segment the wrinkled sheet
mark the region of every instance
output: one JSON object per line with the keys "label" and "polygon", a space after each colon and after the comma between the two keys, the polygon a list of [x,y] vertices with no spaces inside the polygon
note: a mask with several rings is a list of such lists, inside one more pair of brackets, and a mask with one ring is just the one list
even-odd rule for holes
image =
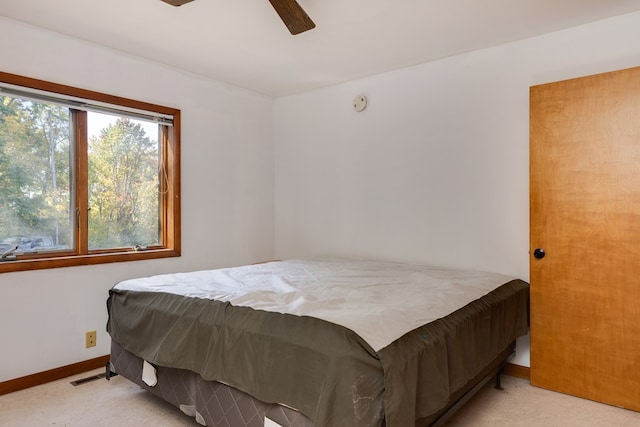
{"label": "wrinkled sheet", "polygon": [[363,260],[326,260],[296,260],[276,262],[232,268],[161,275],[124,281],[116,285],[114,289],[149,292],[163,292],[185,296],[228,302],[235,306],[248,307],[266,311],[314,317],[349,328],[361,337],[377,352],[411,330],[445,316],[479,298],[514,278],[502,274],[465,270],[457,270],[408,264]]}
{"label": "wrinkled sheet", "polygon": [[[374,426],[405,427],[444,408],[451,394],[471,379],[517,337],[527,332],[528,284],[499,275],[503,281],[497,285],[481,285],[479,272],[460,272],[391,263],[316,261],[290,261],[280,278],[274,278],[268,271],[282,267],[282,262],[223,270],[215,275],[227,282],[222,288],[208,292],[227,301],[203,298],[197,276],[212,277],[208,271],[169,276],[180,282],[174,288],[164,275],[159,283],[149,279],[122,282],[112,289],[108,300],[109,318],[107,328],[113,339],[129,351],[155,364],[195,371],[205,379],[223,382],[248,393],[265,402],[282,403],[297,409],[319,426],[354,427]],[[311,312],[327,314],[355,310],[359,313],[342,317],[353,320],[363,316],[377,326],[356,333],[351,327],[309,315],[292,314],[266,310],[274,301],[288,301],[295,310],[305,307]],[[445,310],[444,317],[429,320],[442,314],[420,314],[419,306],[423,301],[429,306],[451,306],[447,296],[443,299],[441,292],[462,296],[462,301],[472,299],[461,286],[466,279],[472,283],[470,293],[481,293],[480,298]],[[258,307],[241,306],[244,297],[234,288],[247,286],[242,279],[249,277],[248,281],[260,284]],[[377,351],[360,335],[376,331],[386,337],[376,343],[392,341]],[[410,321],[403,320],[406,308],[391,299],[406,292],[400,299],[415,307],[416,316],[409,316]],[[356,293],[352,287],[354,281],[364,282],[365,294]],[[187,297],[171,292],[177,287],[189,289]],[[378,319],[384,313],[392,313],[392,320]],[[313,291],[325,287],[332,288],[329,294]],[[298,284],[300,277],[305,277],[310,285]],[[348,306],[335,307],[342,299]],[[310,294],[306,294],[299,287],[308,287]],[[361,269],[363,265],[370,269],[365,275]],[[438,275],[446,283],[436,284]],[[431,292],[423,295],[423,288],[430,288]],[[334,276],[335,263],[341,264]],[[359,266],[350,271],[349,265]]]}

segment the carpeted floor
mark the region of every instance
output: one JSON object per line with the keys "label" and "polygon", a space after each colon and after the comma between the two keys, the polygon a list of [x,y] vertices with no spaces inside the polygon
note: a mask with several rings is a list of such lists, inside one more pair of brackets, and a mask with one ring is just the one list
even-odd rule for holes
{"label": "carpeted floor", "polygon": [[[181,413],[178,409],[163,402],[122,377],[116,377],[109,381],[101,379],[72,387],[71,381],[97,374],[102,371],[92,372],[6,395],[0,397],[0,427],[29,427],[52,426],[82,427],[171,426],[199,426],[194,420]],[[640,413],[630,411],[532,387],[526,380],[505,376],[503,380],[504,391],[496,391],[491,382],[450,420],[446,427],[494,427],[498,426],[583,427],[640,427]]]}

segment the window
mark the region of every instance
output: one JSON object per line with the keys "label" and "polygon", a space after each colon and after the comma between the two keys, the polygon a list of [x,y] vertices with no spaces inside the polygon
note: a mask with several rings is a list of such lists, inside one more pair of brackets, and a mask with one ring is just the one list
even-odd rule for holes
{"label": "window", "polygon": [[179,110],[0,72],[0,272],[138,260],[180,255],[179,150]]}

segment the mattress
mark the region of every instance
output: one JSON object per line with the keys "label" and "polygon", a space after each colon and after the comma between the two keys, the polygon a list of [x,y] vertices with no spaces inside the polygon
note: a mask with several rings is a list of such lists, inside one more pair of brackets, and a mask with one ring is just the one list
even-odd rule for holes
{"label": "mattress", "polygon": [[133,354],[156,365],[194,372],[206,381],[218,381],[249,394],[263,402],[285,404],[305,415],[317,426],[407,426],[436,413],[449,401],[451,394],[472,379],[513,340],[527,331],[528,285],[523,281],[500,275],[391,263],[351,260],[312,260],[271,263],[256,266],[144,278],[119,283],[110,291],[108,329],[114,341]]}

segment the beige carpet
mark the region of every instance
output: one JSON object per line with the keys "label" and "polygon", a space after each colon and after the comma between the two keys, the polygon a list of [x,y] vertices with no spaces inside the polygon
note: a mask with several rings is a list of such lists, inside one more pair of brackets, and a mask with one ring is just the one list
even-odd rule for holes
{"label": "beige carpet", "polygon": [[[199,426],[196,422],[172,406],[166,404],[122,377],[115,377],[109,382],[103,379],[90,382],[74,387],[69,382],[102,372],[92,372],[6,395],[0,397],[0,427],[62,426],[74,427],[127,426]],[[625,410],[532,387],[526,380],[505,376],[503,380],[504,391],[496,391],[490,383],[448,423],[447,427],[521,426],[560,427],[578,426],[583,427],[595,426],[635,427],[640,426],[640,413]]]}

